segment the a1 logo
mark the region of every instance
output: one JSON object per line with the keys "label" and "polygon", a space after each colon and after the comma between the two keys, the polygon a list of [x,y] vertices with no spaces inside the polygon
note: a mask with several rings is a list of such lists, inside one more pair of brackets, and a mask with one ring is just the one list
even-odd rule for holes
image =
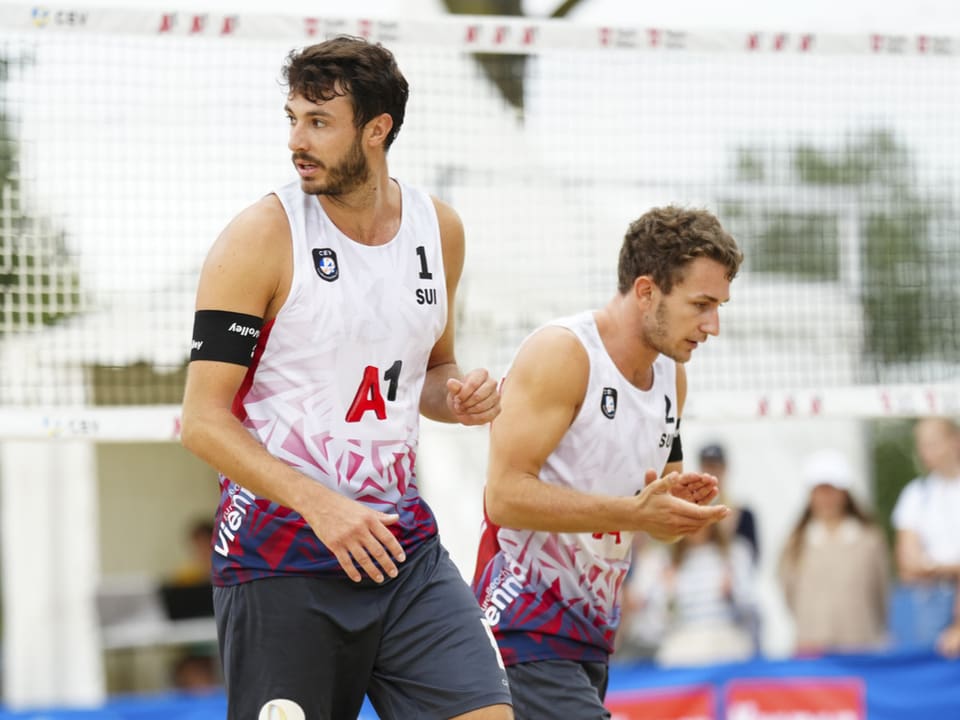
{"label": "a1 logo", "polygon": [[[383,395],[380,388],[380,369],[369,364],[364,369],[361,381],[345,417],[345,422],[359,422],[367,411],[374,411],[378,420],[386,420],[386,407]],[[382,375],[387,385],[386,401],[396,401],[402,361],[397,359]]]}

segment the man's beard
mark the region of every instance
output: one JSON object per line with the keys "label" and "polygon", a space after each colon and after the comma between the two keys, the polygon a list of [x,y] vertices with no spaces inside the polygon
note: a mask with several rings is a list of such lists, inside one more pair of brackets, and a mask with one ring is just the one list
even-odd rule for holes
{"label": "man's beard", "polygon": [[370,168],[362,149],[359,133],[341,163],[328,168],[326,184],[315,184],[311,187],[305,187],[304,191],[312,195],[341,196],[351,192],[364,184],[370,178]]}
{"label": "man's beard", "polygon": [[686,362],[687,358],[680,358],[675,350],[671,350],[668,345],[669,323],[666,314],[666,308],[664,303],[660,301],[656,310],[652,327],[644,327],[643,338],[647,344],[659,353],[668,357],[678,362]]}

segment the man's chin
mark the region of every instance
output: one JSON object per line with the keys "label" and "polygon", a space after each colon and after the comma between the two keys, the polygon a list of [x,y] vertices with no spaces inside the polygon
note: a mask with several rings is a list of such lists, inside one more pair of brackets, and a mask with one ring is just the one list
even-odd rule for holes
{"label": "man's chin", "polygon": [[331,192],[330,188],[316,181],[301,179],[301,189],[305,194],[319,196],[334,195],[338,193],[334,192]]}
{"label": "man's chin", "polygon": [[667,352],[661,351],[661,354],[665,355],[680,364],[684,364],[691,359],[693,350],[691,349],[684,349],[671,352]]}

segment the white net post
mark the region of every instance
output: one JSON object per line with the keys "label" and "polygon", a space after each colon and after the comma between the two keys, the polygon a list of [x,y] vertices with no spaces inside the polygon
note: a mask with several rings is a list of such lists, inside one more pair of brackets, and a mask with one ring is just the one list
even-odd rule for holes
{"label": "white net post", "polygon": [[4,701],[11,709],[50,706],[97,706],[105,699],[106,691],[94,595],[99,579],[97,532],[97,501],[94,444],[78,440],[56,443],[8,440],[0,443],[0,520],[2,524],[2,547],[4,627],[3,640]]}

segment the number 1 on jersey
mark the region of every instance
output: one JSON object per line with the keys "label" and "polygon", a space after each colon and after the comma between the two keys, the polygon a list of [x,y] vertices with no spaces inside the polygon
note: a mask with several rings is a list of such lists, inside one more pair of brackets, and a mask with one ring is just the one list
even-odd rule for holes
{"label": "number 1 on jersey", "polygon": [[[359,422],[367,411],[373,411],[379,420],[386,420],[386,408],[379,381],[380,369],[374,366],[366,366],[359,386],[345,417],[346,422]],[[391,401],[396,400],[402,361],[397,359],[383,374],[384,381],[388,383],[386,400]]]}
{"label": "number 1 on jersey", "polygon": [[425,250],[425,246],[416,246],[416,252],[419,258],[420,264],[420,268],[419,279],[432,279],[433,275],[428,269]]}

